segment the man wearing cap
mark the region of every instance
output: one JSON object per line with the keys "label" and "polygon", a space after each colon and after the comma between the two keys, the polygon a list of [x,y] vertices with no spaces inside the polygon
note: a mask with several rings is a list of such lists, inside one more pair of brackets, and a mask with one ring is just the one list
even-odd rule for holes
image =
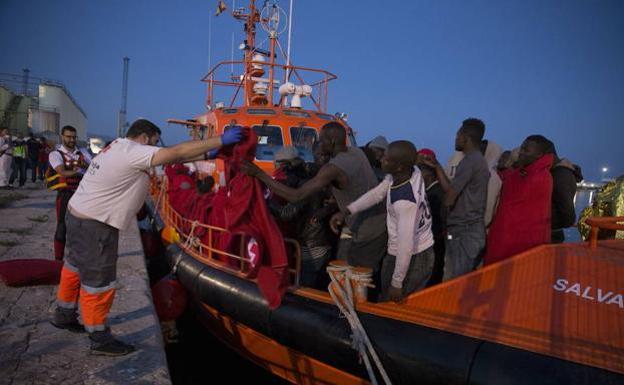
{"label": "man wearing cap", "polygon": [[[150,180],[148,170],[153,166],[199,160],[206,157],[206,152],[219,146],[237,143],[241,138],[241,128],[232,128],[221,136],[185,142],[169,148],[156,147],[161,135],[160,129],[149,120],[139,119],[132,124],[125,138],[118,138],[98,154],[92,161],[69,203],[66,221],[68,254],[65,258],[57,296],[57,305],[51,323],[56,327],[76,332],[87,331],[91,342],[91,354],[115,356],[131,353],[135,347],[115,339],[105,323],[115,295],[118,240],[119,230],[127,229],[136,219],[136,215],[147,196]],[[79,301],[84,326],[77,322],[77,310]]]}
{"label": "man wearing cap", "polygon": [[[331,255],[331,246],[328,233],[325,224],[325,219],[335,212],[334,206],[325,205],[326,194],[322,191],[302,201],[283,203],[273,199],[269,201],[269,207],[273,215],[286,225],[285,233],[293,236],[301,245],[301,264],[300,285],[308,287],[316,287],[319,273],[325,266]],[[296,148],[292,146],[285,146],[275,153],[275,164],[284,184],[293,188],[298,188],[315,175],[314,171],[310,172],[301,158]]]}
{"label": "man wearing cap", "polygon": [[444,205],[445,194],[439,182],[434,169],[423,163],[425,161],[436,161],[436,155],[433,150],[426,148],[418,151],[418,166],[422,175],[426,191],[426,197],[430,208],[432,223],[432,231],[434,239],[434,244],[433,249],[435,257],[433,271],[428,286],[430,286],[441,282],[443,274],[445,249],[446,227],[446,209]]}
{"label": "man wearing cap", "polygon": [[361,147],[362,151],[364,152],[368,159],[379,182],[385,178],[385,173],[382,169],[381,164],[381,160],[388,148],[388,142],[384,136],[377,136],[363,147]]}

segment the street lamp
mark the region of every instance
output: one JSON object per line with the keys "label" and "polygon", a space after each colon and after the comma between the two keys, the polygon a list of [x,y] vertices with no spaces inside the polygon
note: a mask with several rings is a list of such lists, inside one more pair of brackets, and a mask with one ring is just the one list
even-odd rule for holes
{"label": "street lamp", "polygon": [[602,181],[605,181],[606,179],[606,174],[608,171],[608,167],[602,167],[601,172],[602,170]]}

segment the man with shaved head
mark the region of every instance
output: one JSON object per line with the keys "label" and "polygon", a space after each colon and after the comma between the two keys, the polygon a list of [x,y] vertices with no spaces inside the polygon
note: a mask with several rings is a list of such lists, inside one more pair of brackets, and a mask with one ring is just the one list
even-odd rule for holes
{"label": "man with shaved head", "polygon": [[369,191],[347,207],[347,213],[352,215],[386,200],[388,241],[387,254],[383,260],[381,274],[381,300],[392,300],[398,302],[414,291],[424,288],[431,276],[434,262],[432,225],[431,214],[426,199],[426,192],[422,176],[416,165],[418,154],[414,145],[408,141],[396,141],[391,143],[381,160],[382,169],[387,175],[379,185]]}
{"label": "man with shaved head", "polygon": [[[329,162],[322,166],[318,173],[311,179],[298,188],[292,188],[275,180],[252,163],[244,163],[240,169],[248,175],[256,177],[266,185],[273,193],[291,202],[303,201],[329,187],[342,214],[334,218],[334,223],[342,222],[345,217],[345,212],[348,205],[369,190],[379,183],[363,151],[355,146],[347,146],[346,128],[339,122],[331,122],[321,127],[320,140],[320,151],[330,157]],[[347,260],[350,265],[368,267],[376,273],[380,270],[381,260],[385,254],[387,239],[385,220],[385,211],[383,205],[379,204],[364,211],[346,218],[342,231],[338,254],[338,258]]]}
{"label": "man with shaved head", "polygon": [[483,250],[485,246],[485,229],[484,216],[486,205],[488,182],[490,177],[489,166],[480,150],[481,140],[483,133],[483,123],[478,119],[470,118],[463,121],[462,125],[457,132],[455,143],[455,150],[463,152],[464,156],[458,166],[451,182],[441,165],[434,159],[422,159],[423,163],[435,169],[436,175],[441,186],[445,193],[445,205],[447,209],[447,234],[443,280],[445,281],[474,270],[481,263]]}

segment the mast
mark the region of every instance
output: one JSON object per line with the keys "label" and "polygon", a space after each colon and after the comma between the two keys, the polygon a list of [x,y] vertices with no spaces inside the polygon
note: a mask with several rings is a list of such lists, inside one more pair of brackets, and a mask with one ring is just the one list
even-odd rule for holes
{"label": "mast", "polygon": [[126,118],[128,81],[129,61],[128,57],[123,57],[124,67],[123,71],[122,92],[122,98],[121,107],[118,116],[117,137],[121,137],[125,135],[125,130],[128,126]]}

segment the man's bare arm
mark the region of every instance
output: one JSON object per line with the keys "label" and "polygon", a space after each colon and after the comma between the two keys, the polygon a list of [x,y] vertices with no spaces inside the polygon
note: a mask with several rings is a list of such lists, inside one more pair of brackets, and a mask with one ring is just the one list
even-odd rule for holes
{"label": "man's bare arm", "polygon": [[298,188],[291,188],[273,179],[267,174],[251,163],[246,163],[241,166],[241,170],[247,174],[256,177],[261,181],[274,193],[290,202],[295,202],[303,200],[322,190],[327,186],[334,182],[339,182],[341,171],[336,167],[332,165],[326,165],[321,168],[316,176]]}
{"label": "man's bare arm", "polygon": [[184,162],[190,161],[201,156],[201,160],[203,160],[203,154],[210,150],[221,146],[222,144],[220,135],[216,137],[211,137],[205,140],[194,140],[185,142],[169,147],[161,149],[155,153],[152,159],[151,165],[155,166],[173,163]]}

